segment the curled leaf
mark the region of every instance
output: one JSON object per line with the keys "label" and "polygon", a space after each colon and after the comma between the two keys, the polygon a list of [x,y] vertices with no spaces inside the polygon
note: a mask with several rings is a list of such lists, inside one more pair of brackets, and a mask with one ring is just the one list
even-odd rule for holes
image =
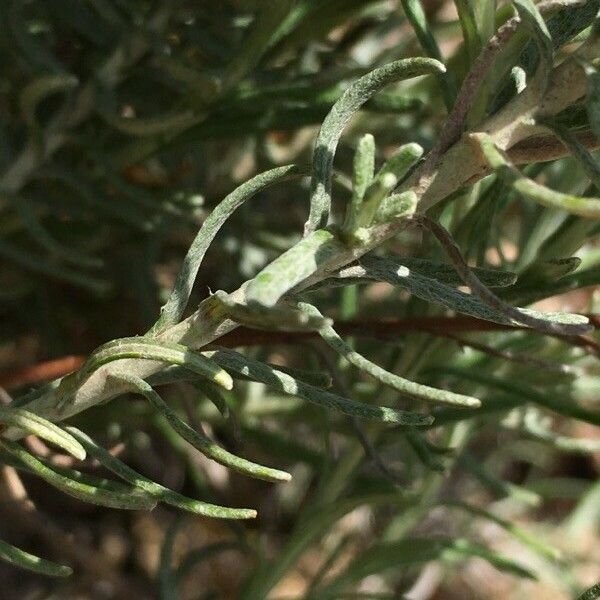
{"label": "curled leaf", "polygon": [[67,577],[71,575],[73,571],[70,567],[63,565],[59,565],[31,554],[0,539],[0,559],[23,569],[42,575],[53,577]]}
{"label": "curled leaf", "polygon": [[[411,381],[389,372],[368,360],[357,352],[344,342],[330,325],[325,325],[318,331],[322,338],[337,352],[356,367],[368,373],[384,384],[389,386],[404,394],[423,400],[436,403],[450,404],[467,408],[479,407],[481,403],[478,399],[444,390],[431,387]],[[304,303],[299,303],[300,308],[311,316],[319,316],[320,312],[314,306]]]}
{"label": "curled leaf", "polygon": [[445,73],[445,66],[437,60],[426,58],[412,58],[393,62],[376,69],[359,79],[349,87],[335,104],[323,122],[317,139],[313,157],[313,174],[311,184],[311,204],[309,218],[305,226],[305,236],[327,225],[331,203],[331,184],[334,155],[342,132],[356,111],[375,93],[390,83],[403,79],[431,73]]}
{"label": "curled leaf", "polygon": [[208,248],[219,230],[225,222],[240,205],[259,191],[278,180],[296,173],[295,165],[287,165],[261,173],[243,184],[231,193],[212,211],[203,224],[190,247],[179,272],[172,292],[166,304],[162,307],[160,317],[149,333],[155,335],[168,327],[177,323],[182,317],[190,296],[195,279],[201,263]]}
{"label": "curled leaf", "polygon": [[164,402],[158,393],[153,390],[151,386],[142,379],[135,376],[119,375],[118,379],[130,385],[133,390],[144,396],[157,411],[163,414],[173,429],[193,446],[208,457],[225,466],[248,476],[269,481],[288,481],[292,478],[289,473],[257,464],[237,456],[229,452],[215,443],[208,437],[193,429],[178,417],[174,411]]}
{"label": "curled leaf", "polygon": [[68,431],[83,445],[92,457],[96,459],[106,468],[128,483],[138,488],[165,503],[193,513],[214,518],[240,519],[255,518],[256,510],[231,508],[215,505],[186,497],[159,484],[150,480],[132,469],[109,452],[97,444],[88,435],[73,427],[69,427]]}

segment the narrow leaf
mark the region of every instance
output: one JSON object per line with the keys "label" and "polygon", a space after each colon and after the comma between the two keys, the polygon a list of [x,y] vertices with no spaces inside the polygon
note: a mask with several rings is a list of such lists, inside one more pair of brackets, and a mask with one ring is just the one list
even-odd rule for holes
{"label": "narrow leaf", "polygon": [[119,375],[119,379],[131,385],[134,391],[143,395],[158,412],[163,414],[173,429],[183,438],[206,456],[231,469],[251,477],[268,481],[288,481],[292,478],[289,473],[257,464],[232,454],[214,442],[208,437],[193,429],[178,417],[176,413],[164,402],[158,393],[153,390],[151,386],[142,379],[135,376]]}
{"label": "narrow leaf", "polygon": [[[421,0],[402,0],[402,5],[407,18],[414,30],[420,45],[428,56],[437,60],[442,61],[442,55],[440,49],[428,23],[427,18]],[[452,107],[456,93],[455,85],[449,74],[445,73],[438,77],[446,107],[449,111]]]}
{"label": "narrow leaf", "polygon": [[364,193],[364,199],[357,220],[358,227],[366,227],[370,225],[382,201],[397,185],[401,179],[415,162],[422,156],[423,148],[417,144],[412,143],[401,146],[398,150],[382,167]]}
{"label": "narrow leaf", "polygon": [[425,58],[412,58],[393,62],[376,69],[359,79],[349,87],[335,104],[323,122],[317,139],[313,157],[313,174],[311,184],[311,204],[309,218],[305,226],[305,236],[327,225],[331,203],[331,185],[333,161],[338,142],[344,129],[354,114],[368,99],[385,86],[399,80],[426,74],[445,72],[445,66],[437,60]]}
{"label": "narrow leaf", "polygon": [[218,291],[212,296],[218,300],[225,315],[229,318],[245,326],[260,329],[288,331],[315,331],[323,324],[324,319],[311,317],[296,308],[287,305],[267,306],[260,304],[254,300],[250,300],[248,304],[234,303],[226,292]]}
{"label": "narrow leaf", "polygon": [[492,140],[485,134],[478,133],[470,135],[471,139],[478,144],[489,166],[496,171],[520,194],[545,206],[560,209],[584,217],[595,219],[600,219],[600,198],[590,198],[564,194],[550,189],[526,177],[507,160],[495,146]]}
{"label": "narrow leaf", "polygon": [[150,496],[115,483],[90,477],[69,469],[54,469],[29,453],[18,444],[5,439],[0,442],[0,448],[28,470],[59,490],[84,502],[125,510],[151,510],[156,504],[156,500]]}
{"label": "narrow leaf", "polygon": [[586,93],[586,107],[591,129],[599,140],[600,138],[600,73],[596,68],[589,64],[585,64],[585,69],[587,78]]}
{"label": "narrow leaf", "polygon": [[211,504],[186,497],[159,484],[150,480],[132,469],[109,452],[97,444],[88,435],[73,427],[69,427],[68,431],[83,445],[91,456],[96,459],[106,468],[128,483],[144,491],[162,502],[193,513],[213,518],[236,519],[255,518],[256,510],[231,508]]}
{"label": "narrow leaf", "polygon": [[365,256],[360,259],[360,264],[369,278],[405,288],[418,297],[429,302],[440,304],[452,310],[482,319],[503,324],[520,323],[522,318],[531,317],[537,319],[541,319],[567,326],[572,325],[578,327],[588,323],[587,318],[579,315],[573,315],[566,313],[543,313],[530,309],[518,308],[518,319],[512,319],[503,313],[485,304],[477,297],[441,283],[436,280],[410,271],[407,267],[398,264],[383,257]]}
{"label": "narrow leaf", "polygon": [[35,414],[23,409],[8,407],[0,407],[0,423],[21,429],[63,449],[79,460],[84,460],[86,456],[85,448],[71,435],[53,423]]}
{"label": "narrow leaf", "polygon": [[374,175],[375,157],[375,143],[372,134],[367,134],[359,140],[355,153],[353,164],[352,195],[350,204],[347,208],[343,227],[343,231],[347,234],[353,232],[356,228],[356,221],[363,199],[366,190],[372,180]]}
{"label": "narrow leaf", "polygon": [[[389,372],[368,360],[353,349],[343,341],[331,326],[326,325],[318,331],[322,338],[337,352],[352,364],[361,370],[367,372],[381,382],[404,394],[423,400],[436,403],[450,404],[467,408],[479,407],[481,403],[478,399],[444,390],[431,387],[411,381]],[[299,303],[300,308],[310,315],[319,316],[320,312],[315,307],[305,303]]]}
{"label": "narrow leaf", "polygon": [[117,360],[132,358],[155,360],[174,365],[179,365],[227,389],[232,389],[233,381],[227,372],[205,356],[182,345],[174,343],[160,342],[152,338],[133,337],[114,340],[99,347],[88,359],[76,373],[64,379],[57,393],[63,397],[76,389],[98,369],[104,365]]}
{"label": "narrow leaf", "polygon": [[331,263],[346,247],[329,230],[318,230],[303,239],[286,252],[278,257],[254,277],[250,282],[246,290],[246,300],[248,304],[255,303],[268,307],[272,306],[285,294],[318,270]]}
{"label": "narrow leaf", "polygon": [[26,570],[42,575],[54,577],[67,577],[71,575],[73,571],[70,567],[54,563],[33,555],[0,539],[0,559]]}
{"label": "narrow leaf", "polygon": [[267,171],[256,176],[240,186],[226,197],[211,213],[206,219],[189,249],[175,283],[174,288],[167,302],[162,308],[160,317],[149,333],[155,335],[168,327],[177,323],[182,317],[188,302],[197,273],[207,250],[219,230],[225,222],[240,205],[255,194],[269,185],[296,172],[294,165],[288,165]]}
{"label": "narrow leaf", "polygon": [[421,426],[431,424],[432,418],[426,415],[357,402],[337,395],[306,383],[282,371],[233,351],[224,349],[218,351],[205,353],[216,362],[226,368],[272,387],[287,394],[294,395],[319,405],[353,416],[380,420],[386,422]]}
{"label": "narrow leaf", "polygon": [[587,590],[578,596],[576,600],[597,600],[600,596],[600,582],[587,589]]}
{"label": "narrow leaf", "polygon": [[586,175],[599,191],[600,189],[600,165],[590,152],[577,138],[570,130],[559,123],[554,119],[549,118],[541,119],[540,123],[551,129],[569,150],[578,161],[583,169]]}

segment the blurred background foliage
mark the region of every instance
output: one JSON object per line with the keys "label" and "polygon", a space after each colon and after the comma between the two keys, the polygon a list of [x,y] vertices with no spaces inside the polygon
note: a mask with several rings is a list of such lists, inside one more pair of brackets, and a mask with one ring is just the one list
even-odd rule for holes
{"label": "blurred background foliage", "polygon": [[[224,445],[292,472],[294,481],[276,485],[249,480],[212,463],[174,435],[142,402],[125,397],[77,416],[75,422],[131,466],[170,487],[207,500],[258,508],[258,520],[233,526],[160,508],[150,513],[116,512],[80,503],[5,465],[1,484],[2,536],[27,549],[71,564],[76,574],[58,582],[0,565],[0,584],[7,598],[208,598],[401,598],[571,598],[600,577],[598,411],[600,384],[597,331],[584,339],[561,339],[520,331],[471,331],[465,322],[446,315],[442,309],[381,284],[319,291],[319,300],[363,353],[396,373],[479,397],[489,409],[482,416],[445,409],[428,436],[355,424],[249,381],[224,394],[224,418],[198,390],[174,386],[165,397]],[[106,341],[147,331],[166,299],[187,248],[208,212],[232,189],[258,172],[293,161],[307,173],[318,125],[350,83],[373,68],[399,58],[439,53],[448,67],[447,75],[411,80],[390,86],[367,103],[345,134],[336,157],[334,191],[337,208],[348,202],[353,152],[362,133],[374,134],[380,163],[401,144],[415,141],[430,150],[461,82],[483,43],[512,12],[510,5],[496,2],[307,0],[201,2],[113,0],[0,0],[0,384],[14,396],[78,366],[81,357]],[[502,180],[491,177],[453,195],[430,212],[451,230],[471,264],[500,267],[519,274],[516,284],[502,291],[506,300],[550,309],[598,314],[600,270],[599,222],[540,207],[517,196]],[[196,304],[211,290],[233,290],[299,239],[308,210],[308,181],[300,178],[263,191],[229,220],[208,253],[195,288]],[[229,343],[247,348],[248,355],[282,365],[330,371],[338,392],[389,406],[398,395],[342,364],[311,337],[247,331]],[[562,192],[599,194],[573,157],[526,166],[526,174]],[[587,37],[599,3],[591,0],[578,9],[578,18],[550,17],[549,25],[562,57]],[[387,244],[397,254],[444,260],[435,242],[411,229]],[[512,96],[511,73],[500,69],[480,114],[492,113]],[[526,34],[516,37],[503,60],[530,72],[537,59]],[[584,103],[569,107],[559,119],[574,131],[590,131]],[[421,5],[428,29],[417,36],[405,14]],[[59,467],[69,459],[30,439],[31,448]],[[525,405],[551,407],[555,412],[513,411]],[[102,471],[89,459],[89,472]]]}

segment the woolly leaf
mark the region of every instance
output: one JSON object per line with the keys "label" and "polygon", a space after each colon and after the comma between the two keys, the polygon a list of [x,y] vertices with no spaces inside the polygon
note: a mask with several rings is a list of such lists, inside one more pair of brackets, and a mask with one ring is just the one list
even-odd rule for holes
{"label": "woolly leaf", "polygon": [[[330,325],[325,325],[318,331],[322,338],[337,352],[352,364],[361,370],[366,372],[381,382],[404,394],[423,400],[436,403],[450,404],[467,408],[480,407],[480,401],[475,398],[440,389],[434,388],[408,380],[392,373],[373,363],[361,355],[344,342]],[[299,303],[300,308],[308,314],[315,317],[320,316],[320,312],[315,307],[305,303]]]}
{"label": "woolly leaf", "polygon": [[82,445],[71,435],[53,423],[33,413],[23,409],[8,407],[0,407],[0,423],[21,429],[39,437],[65,450],[77,459],[82,460],[86,458],[86,452]]}
{"label": "woolly leaf", "polygon": [[337,395],[306,383],[282,371],[233,351],[222,349],[218,351],[205,353],[216,362],[226,368],[272,387],[287,394],[294,395],[319,405],[336,410],[349,415],[388,422],[420,426],[429,424],[433,421],[429,416],[400,410],[357,402]]}
{"label": "woolly leaf", "polygon": [[288,481],[292,478],[289,473],[257,464],[237,456],[220,447],[208,437],[193,429],[178,417],[174,411],[164,402],[158,393],[153,390],[151,386],[142,379],[136,376],[119,375],[120,380],[131,385],[134,391],[143,395],[158,412],[164,415],[171,426],[180,436],[205,455],[222,465],[251,477],[268,481]]}
{"label": "woolly leaf", "polygon": [[231,508],[215,505],[186,497],[146,478],[132,469],[109,452],[97,444],[86,434],[73,427],[69,427],[68,431],[84,446],[90,455],[97,460],[106,468],[128,483],[138,488],[165,503],[192,513],[215,518],[240,519],[255,518],[256,510]]}
{"label": "woolly leaf", "polygon": [[357,219],[357,225],[360,227],[365,227],[370,225],[378,210],[382,201],[398,184],[401,179],[415,162],[422,156],[423,148],[417,144],[412,143],[401,146],[398,150],[382,167],[364,193],[364,198]]}
{"label": "woolly leaf", "polygon": [[0,443],[0,450],[6,453],[21,466],[61,491],[82,501],[108,507],[127,510],[151,510],[156,504],[156,500],[145,493],[109,481],[91,477],[70,469],[51,468],[44,462],[29,453],[16,443],[3,439]]}
{"label": "woolly leaf", "polygon": [[353,165],[352,195],[350,204],[347,208],[343,228],[344,233],[352,233],[356,228],[356,221],[363,199],[366,190],[372,180],[374,175],[375,157],[375,143],[372,134],[367,134],[359,140],[355,153]]}
{"label": "woolly leaf", "polygon": [[317,230],[296,244],[289,250],[278,257],[254,277],[250,282],[246,290],[246,300],[248,304],[256,303],[263,306],[271,307],[287,292],[314,273],[336,259],[337,255],[345,250],[345,246],[329,230]]}
{"label": "woolly leaf", "polygon": [[600,219],[600,198],[590,198],[560,193],[535,182],[524,175],[509,162],[494,145],[492,140],[485,134],[471,134],[471,138],[479,145],[488,164],[502,176],[520,194],[545,206],[556,208],[581,216],[594,219]]}
{"label": "woolly leaf", "polygon": [[338,142],[343,131],[353,115],[369,98],[386,85],[399,80],[426,74],[445,72],[445,66],[437,60],[424,58],[412,58],[393,62],[376,69],[359,79],[347,89],[331,110],[323,122],[317,139],[313,157],[313,172],[311,184],[311,205],[309,218],[305,226],[305,236],[327,225],[331,203],[331,185],[333,161]]}
{"label": "woolly leaf", "polygon": [[212,211],[203,224],[189,249],[175,283],[174,288],[167,302],[162,308],[160,317],[149,333],[155,336],[161,331],[172,325],[176,324],[182,317],[190,296],[195,279],[202,261],[207,250],[220,228],[231,215],[242,203],[267,186],[279,180],[296,172],[294,165],[288,165],[267,171],[256,176],[243,184],[231,193]]}

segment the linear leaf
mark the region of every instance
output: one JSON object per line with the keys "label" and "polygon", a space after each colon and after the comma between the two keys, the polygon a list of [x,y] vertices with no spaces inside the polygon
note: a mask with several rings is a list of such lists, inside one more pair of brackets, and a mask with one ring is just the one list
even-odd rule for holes
{"label": "linear leaf", "polygon": [[587,79],[586,90],[586,107],[589,120],[592,131],[595,133],[596,137],[600,139],[600,73],[596,68],[589,64],[588,63],[585,67]]}
{"label": "linear leaf", "polygon": [[146,494],[112,482],[91,477],[69,469],[54,469],[29,453],[18,444],[4,439],[0,443],[0,448],[28,470],[59,490],[84,502],[125,510],[151,510],[156,504],[156,500]]}
{"label": "linear leaf", "polygon": [[592,183],[600,190],[600,166],[597,161],[590,152],[577,138],[570,130],[559,123],[555,119],[545,118],[539,122],[552,130],[555,134],[565,145],[573,155],[579,162],[585,173]]}
{"label": "linear leaf", "polygon": [[372,134],[365,134],[359,141],[355,153],[353,163],[352,194],[350,205],[347,208],[343,228],[344,233],[352,233],[356,228],[356,222],[365,192],[372,180],[374,175],[375,157],[375,143]]}
{"label": "linear leaf", "polygon": [[8,407],[0,407],[0,423],[19,428],[39,437],[65,450],[70,454],[79,460],[84,460],[86,456],[85,450],[81,444],[72,436],[53,423],[35,414],[23,409]]}
{"label": "linear leaf", "polygon": [[533,35],[541,55],[541,63],[539,69],[539,76],[543,81],[544,88],[548,77],[552,68],[554,48],[552,38],[547,26],[539,10],[531,0],[512,0],[522,20]]}
{"label": "linear leaf", "polygon": [[144,396],[157,411],[163,414],[173,429],[183,438],[206,456],[231,469],[251,477],[268,481],[288,481],[292,478],[289,473],[257,464],[232,454],[214,442],[206,436],[195,430],[179,418],[175,412],[164,402],[158,393],[153,390],[151,386],[142,379],[136,376],[118,375],[119,379],[131,385],[135,391]]}
{"label": "linear leaf", "polygon": [[328,230],[320,229],[310,234],[277,258],[255,276],[250,282],[246,290],[246,300],[248,304],[255,303],[268,307],[272,306],[287,292],[321,268],[329,263],[345,250],[345,246]]}
{"label": "linear leaf", "polygon": [[482,518],[497,524],[512,535],[526,546],[538,554],[552,560],[556,560],[560,559],[562,554],[560,550],[544,543],[538,538],[513,522],[502,518],[484,509],[464,502],[451,500],[442,502],[441,505],[451,508],[461,509],[474,516]]}
{"label": "linear leaf", "polygon": [[[423,8],[421,0],[402,0],[402,5],[407,18],[414,30],[420,45],[428,56],[437,60],[442,61],[442,54],[435,38],[427,21],[427,17]],[[451,75],[447,73],[444,73],[438,77],[447,109],[451,109],[453,104],[456,93],[455,85]]]}
{"label": "linear leaf", "polygon": [[[352,349],[335,331],[330,325],[325,325],[318,331],[322,338],[337,352],[352,364],[361,370],[366,372],[381,382],[404,394],[423,400],[436,403],[450,404],[467,408],[479,407],[481,403],[478,399],[444,390],[435,388],[408,380],[392,373],[373,363]],[[304,303],[299,303],[301,309],[311,315],[317,316],[321,314],[314,306]]]}
{"label": "linear leaf", "polygon": [[323,324],[324,319],[309,316],[296,308],[288,305],[265,306],[251,299],[247,305],[233,302],[225,292],[217,291],[212,297],[217,299],[227,317],[245,326],[260,329],[288,331],[315,331]]}
{"label": "linear leaf", "polygon": [[354,114],[368,99],[385,86],[399,80],[431,73],[445,73],[445,66],[437,60],[426,58],[412,58],[393,62],[376,69],[359,79],[349,87],[335,104],[323,122],[317,139],[313,157],[313,172],[311,184],[311,204],[309,218],[305,226],[305,236],[327,225],[331,203],[331,185],[333,161],[338,142],[344,129]]}
{"label": "linear leaf", "polygon": [[556,208],[581,216],[593,219],[600,219],[600,198],[590,198],[560,193],[542,185],[525,176],[509,162],[495,146],[492,140],[485,134],[478,133],[469,135],[479,146],[488,164],[495,170],[520,194],[545,206]]}
{"label": "linear leaf", "polygon": [[33,555],[0,539],[0,559],[19,567],[39,574],[54,577],[69,577],[74,571],[69,567],[64,565],[60,565]]}
{"label": "linear leaf", "polygon": [[580,596],[578,596],[576,600],[595,600],[600,597],[600,582],[585,590]]}
{"label": "linear leaf", "polygon": [[282,371],[233,351],[224,349],[213,352],[206,352],[212,359],[226,368],[272,387],[287,394],[294,395],[314,403],[349,415],[372,419],[376,419],[386,422],[421,426],[430,424],[433,420],[427,415],[357,402],[337,395],[306,383]]}
{"label": "linear leaf", "polygon": [[154,336],[166,328],[179,322],[186,308],[200,265],[209,246],[222,226],[235,210],[244,202],[258,192],[276,181],[296,173],[295,165],[287,165],[261,173],[243,184],[230,193],[221,203],[216,206],[204,222],[187,253],[175,283],[174,288],[167,302],[162,308],[160,317],[149,333]]}
{"label": "linear leaf", "polygon": [[402,145],[397,151],[382,167],[375,176],[373,180],[364,193],[364,198],[357,219],[357,225],[360,227],[366,227],[370,225],[378,210],[382,201],[397,185],[401,179],[423,154],[423,149],[420,145],[413,143]]}
{"label": "linear leaf", "polygon": [[77,372],[63,380],[57,394],[63,395],[77,388],[99,368],[104,365],[114,361],[130,358],[149,359],[182,366],[207,379],[213,381],[226,389],[232,389],[233,381],[227,372],[205,356],[182,345],[173,343],[160,342],[152,338],[133,337],[114,340],[99,347],[88,359]]}
{"label": "linear leaf", "polygon": [[[466,293],[427,277],[412,272],[407,268],[383,257],[365,256],[360,259],[360,263],[368,277],[407,289],[413,294],[421,299],[439,304],[458,312],[486,320],[503,324],[514,324],[512,320],[498,311],[485,304],[474,295]],[[567,325],[572,324],[578,325],[588,323],[587,319],[579,315],[572,315],[568,313],[543,313],[529,309],[519,308],[519,313],[525,316],[529,316]]]}
{"label": "linear leaf", "polygon": [[452,564],[466,560],[472,557],[483,558],[498,569],[524,578],[535,579],[535,575],[528,569],[509,558],[485,547],[461,538],[455,539],[439,537],[433,538],[414,538],[391,542],[377,544],[360,553],[359,557],[350,563],[343,573],[318,590],[319,598],[337,598],[350,585],[360,581],[369,575],[382,572],[392,568],[398,569],[435,560],[441,560]]}
{"label": "linear leaf", "polygon": [[237,519],[247,519],[256,517],[256,511],[252,509],[243,509],[225,507],[204,502],[184,496],[149,479],[138,473],[100,446],[95,443],[91,438],[81,431],[73,427],[68,427],[68,431],[86,448],[90,455],[99,461],[102,465],[125,481],[149,494],[162,502],[193,513],[214,518]]}

